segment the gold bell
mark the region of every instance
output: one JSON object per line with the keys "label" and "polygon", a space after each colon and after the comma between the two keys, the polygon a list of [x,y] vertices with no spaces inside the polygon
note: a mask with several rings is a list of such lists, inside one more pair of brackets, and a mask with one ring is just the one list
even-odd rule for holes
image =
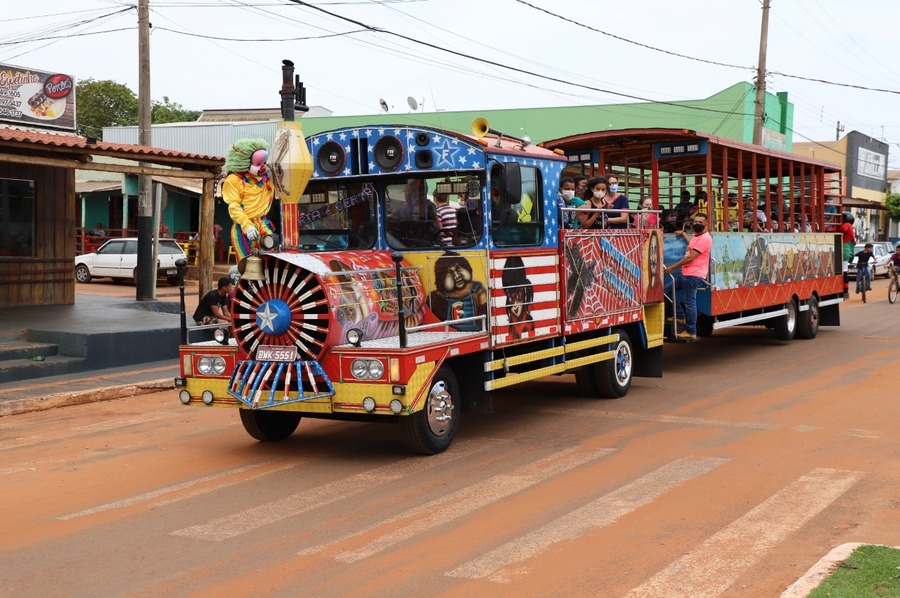
{"label": "gold bell", "polygon": [[265,281],[265,275],[263,268],[262,260],[255,250],[254,253],[246,259],[246,263],[244,272],[240,278],[250,281]]}

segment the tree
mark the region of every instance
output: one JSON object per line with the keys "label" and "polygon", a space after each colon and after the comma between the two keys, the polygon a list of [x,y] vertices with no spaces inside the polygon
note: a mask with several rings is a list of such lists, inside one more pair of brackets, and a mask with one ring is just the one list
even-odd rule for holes
{"label": "tree", "polygon": [[890,220],[900,222],[900,194],[891,194],[886,197],[885,206],[887,207]]}
{"label": "tree", "polygon": [[201,116],[201,111],[184,109],[181,104],[175,102],[171,102],[168,96],[163,96],[163,102],[153,102],[152,113],[152,123],[167,123],[196,121]]}
{"label": "tree", "polygon": [[[136,94],[125,85],[109,80],[100,80],[86,79],[79,82],[77,90],[76,117],[78,135],[99,137],[102,133],[102,128],[109,126],[132,126],[138,124],[139,99]],[[151,123],[164,123],[196,121],[202,112],[185,109],[179,104],[164,96],[162,102],[152,102]]]}
{"label": "tree", "polygon": [[125,126],[138,124],[138,97],[125,85],[109,80],[94,80],[89,78],[78,82],[77,90],[76,113],[77,132],[84,137],[88,135],[98,137],[102,134],[102,128],[106,126]]}

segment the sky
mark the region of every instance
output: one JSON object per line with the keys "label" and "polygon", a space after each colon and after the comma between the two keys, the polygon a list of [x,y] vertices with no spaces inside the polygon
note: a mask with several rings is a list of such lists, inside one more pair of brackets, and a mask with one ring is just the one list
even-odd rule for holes
{"label": "sky", "polygon": [[[159,102],[165,97],[189,109],[278,107],[282,59],[291,59],[307,90],[307,102],[341,115],[379,114],[381,98],[395,114],[412,112],[407,99],[414,98],[418,112],[612,104],[702,99],[741,81],[754,82],[759,55],[762,0],[627,0],[363,0],[299,2],[292,0],[151,0],[151,97]],[[900,169],[900,39],[894,32],[900,19],[900,4],[894,0],[865,0],[850,6],[843,0],[770,0],[765,86],[770,93],[786,92],[794,107],[794,142],[835,140],[839,121],[844,134],[854,130],[890,143],[890,167]],[[79,79],[114,80],[138,92],[137,0],[44,0],[36,2],[5,3],[0,18],[0,63],[64,73]]]}

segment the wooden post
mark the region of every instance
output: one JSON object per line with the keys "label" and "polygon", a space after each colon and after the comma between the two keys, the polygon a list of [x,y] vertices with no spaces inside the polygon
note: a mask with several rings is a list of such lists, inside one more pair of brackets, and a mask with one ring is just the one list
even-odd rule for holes
{"label": "wooden post", "polygon": [[215,184],[213,179],[203,179],[200,214],[199,249],[199,291],[201,297],[213,288],[212,279],[212,271],[215,248],[215,241],[213,233],[215,204],[214,203],[214,188]]}

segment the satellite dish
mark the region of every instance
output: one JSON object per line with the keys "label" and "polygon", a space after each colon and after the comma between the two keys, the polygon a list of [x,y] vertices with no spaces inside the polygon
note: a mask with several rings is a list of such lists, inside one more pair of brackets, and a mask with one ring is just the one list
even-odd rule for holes
{"label": "satellite dish", "polygon": [[386,101],[383,98],[378,100],[381,108],[384,112],[388,112],[389,111],[389,107]]}
{"label": "satellite dish", "polygon": [[411,96],[407,97],[407,102],[410,108],[410,109],[414,111],[418,109],[418,102]]}

